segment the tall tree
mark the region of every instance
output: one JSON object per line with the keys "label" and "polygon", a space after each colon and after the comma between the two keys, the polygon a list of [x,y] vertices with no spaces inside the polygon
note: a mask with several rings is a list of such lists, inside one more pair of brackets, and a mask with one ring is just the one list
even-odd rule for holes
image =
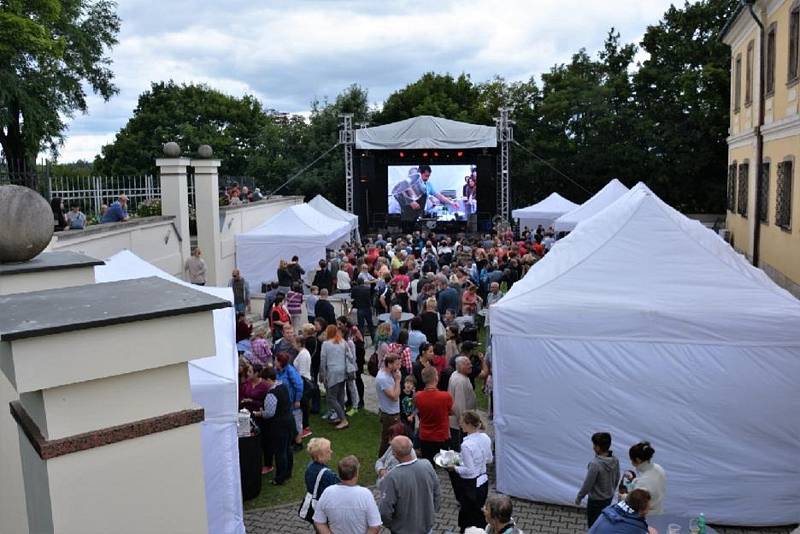
{"label": "tall tree", "polygon": [[179,84],[170,81],[154,83],[140,96],[132,117],[116,136],[114,141],[102,148],[102,155],[95,160],[95,169],[100,173],[118,175],[153,172],[156,157],[161,157],[163,144],[173,140],[181,146],[185,154],[189,154],[203,144],[211,145],[215,155],[222,160],[221,173],[231,175],[243,175],[247,173],[248,157],[257,148],[260,132],[269,124],[269,119],[258,100],[248,95],[238,98],[227,95],[203,85]]}
{"label": "tall tree", "polygon": [[423,115],[428,115],[467,122],[474,122],[479,105],[480,91],[467,74],[463,73],[456,78],[449,74],[441,75],[430,72],[425,74],[418,80],[397,91],[388,97],[381,110],[375,114],[374,121],[378,124],[385,124]]}
{"label": "tall tree", "polygon": [[647,29],[640,46],[650,55],[633,77],[644,128],[642,132],[649,156],[646,177],[658,194],[678,209],[684,211],[704,211],[720,213],[724,208],[727,150],[726,139],[729,122],[730,49],[719,40],[719,32],[738,4],[736,0],[704,0],[694,3],[686,2],[682,8],[670,7],[658,24]]}
{"label": "tall tree", "polygon": [[[85,88],[89,88],[107,100],[118,91],[112,82],[113,74],[109,67],[111,61],[107,54],[108,48],[115,44],[120,22],[116,14],[116,3],[110,0],[7,0],[0,3],[0,145],[7,162],[13,165],[25,165],[34,160],[40,151],[47,148],[56,153],[63,139],[64,117],[71,117],[76,111],[87,112]],[[26,185],[35,186],[35,180],[29,180]]]}

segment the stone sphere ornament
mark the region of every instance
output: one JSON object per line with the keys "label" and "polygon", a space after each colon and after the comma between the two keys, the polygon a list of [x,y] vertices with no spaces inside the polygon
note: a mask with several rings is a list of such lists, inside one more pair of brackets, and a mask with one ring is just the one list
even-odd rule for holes
{"label": "stone sphere ornament", "polygon": [[205,144],[199,146],[197,152],[199,157],[206,159],[210,159],[214,153],[212,149],[209,145]]}
{"label": "stone sphere ornament", "polygon": [[54,218],[52,210],[48,203],[38,192],[26,187],[15,185],[0,186],[0,221],[4,221],[0,225],[0,263],[23,262],[32,259],[42,252],[50,243],[54,229]]}
{"label": "stone sphere ornament", "polygon": [[163,151],[165,156],[174,158],[179,157],[181,153],[181,149],[178,143],[174,142],[168,142],[163,145]]}

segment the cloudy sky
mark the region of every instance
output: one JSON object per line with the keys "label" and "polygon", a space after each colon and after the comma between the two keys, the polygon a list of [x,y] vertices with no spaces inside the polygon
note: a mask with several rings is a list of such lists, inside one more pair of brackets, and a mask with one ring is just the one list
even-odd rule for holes
{"label": "cloudy sky", "polygon": [[607,3],[594,0],[269,0],[118,0],[122,25],[118,44],[111,53],[119,94],[106,103],[98,98],[90,98],[89,113],[71,119],[60,161],[92,160],[103,144],[108,143],[131,116],[138,97],[153,81],[202,82],[232,95],[255,94],[267,107],[287,112],[305,112],[314,98],[333,97],[354,82],[369,90],[370,101],[377,104],[427,71],[452,74],[469,73],[474,81],[484,81],[498,74],[510,80],[528,79],[548,70],[553,64],[566,62],[581,46],[595,54],[611,25],[617,28],[625,42],[638,42],[649,24],[656,24],[671,2],[667,0],[616,0]]}

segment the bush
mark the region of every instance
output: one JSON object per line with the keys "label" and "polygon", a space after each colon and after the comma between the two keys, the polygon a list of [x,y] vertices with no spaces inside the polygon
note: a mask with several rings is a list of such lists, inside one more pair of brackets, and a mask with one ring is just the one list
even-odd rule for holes
{"label": "bush", "polygon": [[152,199],[139,203],[136,208],[136,215],[139,217],[146,217],[161,216],[162,213],[161,208],[161,201],[156,199]]}

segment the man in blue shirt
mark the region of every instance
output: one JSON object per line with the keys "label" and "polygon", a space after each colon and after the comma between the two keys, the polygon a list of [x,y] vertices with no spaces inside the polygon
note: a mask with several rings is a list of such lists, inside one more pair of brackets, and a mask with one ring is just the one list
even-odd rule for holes
{"label": "man in blue shirt", "polygon": [[410,320],[410,329],[407,343],[412,353],[412,360],[416,361],[419,357],[419,351],[422,344],[427,342],[427,336],[421,331],[422,327],[422,320],[418,315]]}
{"label": "man in blue shirt", "polygon": [[128,220],[129,216],[127,210],[128,197],[124,194],[121,194],[116,201],[111,204],[101,218],[101,223],[119,222]]}
{"label": "man in blue shirt", "polygon": [[[425,187],[426,193],[426,197],[434,196],[443,204],[447,204],[457,209],[458,205],[455,201],[450,199],[442,194],[436,191],[430,180],[431,168],[429,165],[423,164],[418,166],[419,175]],[[410,205],[413,209],[419,209],[420,205],[416,202],[411,202]]]}

